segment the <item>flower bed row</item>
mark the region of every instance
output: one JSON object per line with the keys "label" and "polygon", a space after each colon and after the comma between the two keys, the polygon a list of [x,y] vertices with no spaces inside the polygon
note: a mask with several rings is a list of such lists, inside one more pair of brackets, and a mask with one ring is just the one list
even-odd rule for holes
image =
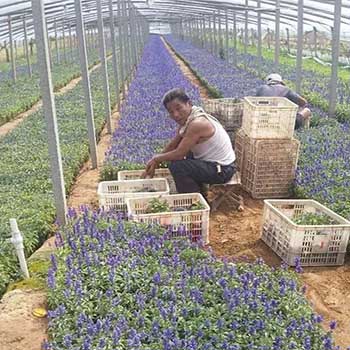
{"label": "flower bed row", "polygon": [[[18,76],[16,83],[9,79],[1,81],[0,100],[0,126],[14,118],[20,113],[30,109],[40,98],[39,77],[38,73],[34,73],[31,78],[23,74],[23,75]],[[60,89],[73,79],[81,75],[79,61],[78,59],[72,63],[68,63],[55,64],[52,69],[52,78],[55,91]],[[90,67],[96,64],[99,60],[97,51],[90,53],[89,57]]]}
{"label": "flower bed row", "polygon": [[322,317],[314,314],[306,300],[294,274],[285,269],[272,269],[259,261],[254,264],[219,262],[212,256],[185,240],[169,240],[162,230],[156,227],[148,227],[122,221],[108,213],[87,211],[77,219],[72,211],[73,218],[69,226],[56,236],[59,249],[56,257],[52,256],[48,279],[49,291],[49,329],[50,341],[44,345],[46,349],[73,349],[174,350],[178,349],[189,350],[219,349],[233,350],[305,349],[312,350],[333,349],[331,334],[323,331],[320,325]]}
{"label": "flower bed row", "polygon": [[309,131],[298,133],[298,138],[301,142],[301,148],[297,171],[295,191],[298,197],[315,199],[331,208],[336,212],[345,217],[350,219],[350,128],[349,126],[339,124],[332,126],[328,125],[310,129]]}
{"label": "flower bed row", "polygon": [[[30,255],[52,230],[55,213],[53,199],[45,120],[42,109],[26,118],[26,119],[10,133],[0,139],[0,167],[1,171],[0,180],[0,296],[4,291],[6,286],[11,279],[17,276],[18,270],[17,260],[14,256],[12,245],[6,240],[10,233],[9,218],[17,218],[20,230],[24,233],[26,254]],[[81,81],[75,88],[63,95],[56,97],[56,103],[57,117],[64,171],[66,191],[68,192],[82,164],[89,157],[87,127],[83,90]],[[96,132],[100,131],[104,122],[103,87],[101,73],[96,69],[91,75],[91,83]],[[115,89],[111,89],[111,97],[113,104],[115,100]],[[114,81],[111,67],[109,67],[110,75],[110,85]]]}
{"label": "flower bed row", "polygon": [[116,179],[118,171],[123,170],[141,169],[145,167],[145,163],[175,134],[176,125],[167,115],[166,111],[161,102],[163,95],[169,90],[176,87],[180,87],[184,89],[194,102],[199,101],[199,91],[185,78],[161,40],[158,36],[152,36],[149,43],[145,48],[144,53],[133,80],[129,88],[127,97],[121,108],[121,118],[118,127],[113,136],[112,145],[106,155],[106,162],[100,177],[105,180]]}
{"label": "flower bed row", "polygon": [[250,95],[255,95],[255,89],[263,83],[263,81],[256,78],[256,76],[240,68],[231,66],[224,60],[218,58],[205,50],[198,48],[187,42],[177,39],[171,35],[167,35],[166,39],[180,57],[189,64],[192,70],[207,83],[210,87],[215,89],[220,97],[234,97],[241,98]]}

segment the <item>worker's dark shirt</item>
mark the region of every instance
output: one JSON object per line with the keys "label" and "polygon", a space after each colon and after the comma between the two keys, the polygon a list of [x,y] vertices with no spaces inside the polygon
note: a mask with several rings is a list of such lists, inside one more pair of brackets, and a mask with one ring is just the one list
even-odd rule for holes
{"label": "worker's dark shirt", "polygon": [[278,97],[285,97],[287,98],[294,103],[302,107],[303,103],[301,100],[299,95],[291,90],[287,87],[281,84],[277,84],[269,85],[266,84],[259,87],[256,92],[256,96]]}

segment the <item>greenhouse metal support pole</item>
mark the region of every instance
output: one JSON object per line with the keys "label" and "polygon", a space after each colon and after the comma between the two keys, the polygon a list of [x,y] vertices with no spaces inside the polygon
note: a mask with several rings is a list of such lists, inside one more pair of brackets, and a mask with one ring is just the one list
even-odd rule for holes
{"label": "greenhouse metal support pole", "polygon": [[119,97],[120,92],[119,81],[118,67],[117,50],[116,46],[115,29],[114,23],[113,6],[113,0],[109,0],[110,29],[111,34],[112,54],[112,59],[113,69],[115,80],[115,87],[117,104],[119,109],[120,99],[120,95]]}
{"label": "greenhouse metal support pole", "polygon": [[12,70],[11,68],[12,78],[15,83],[16,79],[16,65],[14,53],[13,37],[12,28],[12,20],[10,15],[8,18],[8,28],[9,34],[10,52],[11,62]]}
{"label": "greenhouse metal support pole", "polygon": [[63,18],[62,23],[62,39],[63,47],[64,61],[67,62],[66,46],[65,37],[65,21]]}
{"label": "greenhouse metal support pole", "polygon": [[214,40],[214,52],[215,56],[217,56],[218,50],[217,36],[216,21],[216,16],[214,13],[213,22],[213,30],[214,36],[213,34]]}
{"label": "greenhouse metal support pole", "polygon": [[99,46],[101,66],[101,71],[103,82],[104,98],[105,114],[105,118],[107,125],[107,130],[110,135],[112,132],[111,115],[110,94],[109,90],[108,73],[107,68],[106,51],[105,44],[104,27],[102,13],[102,5],[101,0],[97,0],[97,18],[98,24]]}
{"label": "greenhouse metal support pole", "polygon": [[290,29],[286,28],[286,35],[287,47],[287,51],[289,55],[290,52],[290,39],[289,30]]}
{"label": "greenhouse metal support pole", "polygon": [[98,164],[97,150],[93,110],[91,93],[89,76],[86,46],[84,29],[84,25],[83,21],[82,12],[81,0],[75,0],[76,25],[76,29],[78,38],[78,42],[80,63],[81,68],[82,72],[82,79],[84,91],[85,101],[85,105],[87,117],[87,121],[89,140],[90,152],[92,164],[93,169],[97,168]]}
{"label": "greenhouse metal support pole", "polygon": [[262,74],[261,65],[262,67],[262,35],[261,16],[261,11],[259,11],[259,10],[261,6],[261,1],[259,0],[257,0],[257,6],[258,10],[257,15],[257,38],[258,36],[257,46],[258,66],[258,74],[260,78]]}
{"label": "greenhouse metal support pole", "polygon": [[47,33],[48,41],[48,49],[49,59],[51,70],[53,65],[52,58],[52,48],[51,50],[52,45],[50,40],[49,31],[48,19],[46,17],[46,28],[48,35]]}
{"label": "greenhouse metal support pole", "polygon": [[131,77],[133,62],[131,36],[131,22],[129,5],[127,1],[127,0],[124,1],[125,15],[127,19],[126,26],[127,24],[127,45],[128,49],[127,53],[128,55],[127,59],[128,65],[128,70],[129,74],[128,79],[129,83],[131,81]]}
{"label": "greenhouse metal support pole", "polygon": [[237,65],[237,28],[236,13],[233,13],[233,33],[234,47],[234,51],[233,62],[236,67]]}
{"label": "greenhouse metal support pole", "polygon": [[123,25],[122,21],[123,19],[121,5],[120,1],[118,1],[118,39],[119,43],[120,61],[120,71],[121,79],[120,79],[122,86],[123,95],[125,96],[125,75],[124,56],[124,51],[123,32]]}
{"label": "greenhouse metal support pole", "polygon": [[197,44],[200,48],[201,44],[201,39],[200,24],[199,18],[198,18],[195,20],[196,28]]}
{"label": "greenhouse metal support pole", "polygon": [[301,80],[302,76],[301,75],[302,65],[303,43],[303,27],[304,5],[304,1],[302,0],[298,0],[298,20],[297,41],[297,48],[296,69],[296,90],[300,95],[301,91]]}
{"label": "greenhouse metal support pole", "polygon": [[18,51],[17,44],[17,40],[14,40],[14,48],[15,56],[15,60],[18,60]]}
{"label": "greenhouse metal support pole", "polygon": [[228,16],[228,10],[226,10],[225,15],[225,45],[226,57],[226,61],[229,62],[229,33]]}
{"label": "greenhouse metal support pole", "polygon": [[36,42],[37,48],[37,54],[38,68],[40,79],[40,83],[44,114],[47,126],[48,146],[53,186],[54,198],[55,202],[57,219],[61,225],[66,224],[66,212],[67,208],[66,203],[65,190],[63,174],[62,160],[61,156],[55,105],[51,75],[50,62],[49,63],[48,47],[46,23],[44,18],[45,14],[44,9],[43,0],[32,0],[32,9]]}
{"label": "greenhouse metal support pole", "polygon": [[122,36],[124,52],[124,64],[125,70],[124,68],[125,74],[125,80],[128,81],[129,75],[129,71],[130,63],[128,55],[129,54],[128,35],[128,20],[126,12],[125,4],[125,0],[121,0],[122,20],[123,35]]}
{"label": "greenhouse metal support pole", "polygon": [[314,39],[313,37],[314,41],[314,54],[316,58],[317,56],[317,30],[315,26],[313,28]]}
{"label": "greenhouse metal support pole", "polygon": [[277,72],[278,70],[279,63],[280,47],[280,0],[276,0],[276,10],[275,29],[275,53],[274,58],[275,68]]}
{"label": "greenhouse metal support pole", "polygon": [[58,39],[57,26],[57,22],[58,21],[54,20],[54,26],[55,38],[55,42],[56,58],[56,63],[59,64],[60,62],[59,50],[58,43]]}
{"label": "greenhouse metal support pole", "polygon": [[129,1],[130,11],[130,23],[131,39],[132,49],[133,63],[135,67],[137,63],[137,42],[135,32],[135,20],[134,9],[132,6],[131,1]]}
{"label": "greenhouse metal support pole", "polygon": [[211,24],[212,23],[210,17],[209,18],[209,28],[210,44],[210,51],[213,55],[214,48],[213,39],[213,32]]}
{"label": "greenhouse metal support pole", "polygon": [[[244,54],[247,55],[248,37],[248,11],[246,8],[245,13],[244,31]],[[247,67],[247,61],[248,60],[244,59],[244,64],[245,70]],[[245,0],[245,5],[247,9],[248,7],[248,0]]]}
{"label": "greenhouse metal support pole", "polygon": [[334,11],[334,22],[333,26],[332,47],[332,65],[331,72],[330,89],[329,112],[329,116],[333,117],[335,115],[337,99],[337,80],[339,55],[340,37],[341,10],[342,4],[342,0],[335,0]]}
{"label": "greenhouse metal support pole", "polygon": [[202,40],[201,47],[204,48],[206,47],[206,40],[205,23],[205,18],[203,14],[201,22],[201,34]]}
{"label": "greenhouse metal support pole", "polygon": [[218,34],[219,42],[218,40],[219,48],[219,57],[221,57],[222,53],[223,46],[222,43],[222,29],[221,16],[221,12],[219,8],[218,13]]}
{"label": "greenhouse metal support pole", "polygon": [[32,68],[30,62],[29,50],[28,45],[28,39],[26,21],[25,16],[23,16],[23,20],[24,38],[24,46],[26,59],[28,72],[29,77],[32,77]]}
{"label": "greenhouse metal support pole", "polygon": [[72,29],[71,22],[70,20],[68,25],[69,31],[69,43],[71,56],[72,62],[74,59],[73,46]]}

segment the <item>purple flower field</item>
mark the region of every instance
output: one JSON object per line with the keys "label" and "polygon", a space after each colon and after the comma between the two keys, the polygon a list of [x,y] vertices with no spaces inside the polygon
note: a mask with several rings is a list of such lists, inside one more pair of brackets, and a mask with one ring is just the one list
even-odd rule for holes
{"label": "purple flower field", "polygon": [[303,288],[298,284],[295,274],[284,267],[277,269],[272,269],[260,261],[253,264],[247,264],[217,260],[208,253],[184,240],[169,240],[162,230],[120,220],[115,216],[102,212],[90,212],[86,210],[79,219],[71,212],[71,222],[68,228],[56,236],[56,243],[59,247],[57,257],[52,256],[49,274],[49,333],[52,340],[45,344],[45,349],[57,349],[107,350],[112,349],[135,350],[267,350],[290,349],[333,350],[331,331],[325,333],[320,325],[322,317],[313,313],[303,294]]}
{"label": "purple flower field", "polygon": [[226,61],[216,57],[207,51],[196,47],[190,43],[177,39],[170,35],[166,35],[166,39],[175,50],[179,54],[189,63],[193,70],[197,72],[199,76],[206,80],[210,86],[214,87],[223,97],[234,97],[241,98],[245,96],[253,96],[257,87],[261,85],[263,81],[259,79],[254,75],[239,68],[228,65]]}

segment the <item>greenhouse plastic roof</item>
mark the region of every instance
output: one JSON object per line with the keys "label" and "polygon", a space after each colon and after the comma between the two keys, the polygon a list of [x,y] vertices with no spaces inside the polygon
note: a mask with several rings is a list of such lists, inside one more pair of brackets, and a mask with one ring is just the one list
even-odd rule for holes
{"label": "greenhouse plastic roof", "polygon": [[[248,11],[249,25],[257,24],[257,14],[260,13],[263,25],[273,28],[278,1],[266,0],[227,0],[223,1],[217,0],[132,0],[130,1],[138,10],[140,15],[144,16],[149,22],[170,23],[175,23],[183,20],[203,17],[207,18],[214,15],[224,18],[227,9],[230,23],[234,12],[238,22],[243,24],[246,11]],[[33,34],[31,1],[25,0],[0,0],[0,41],[8,40],[8,19],[10,15],[14,37],[19,39],[23,38],[23,16],[25,16],[29,35]],[[306,26],[315,26],[322,30],[329,30],[333,25],[334,1],[326,0],[320,1],[304,0],[304,22]],[[44,4],[47,18],[48,30],[53,31],[55,20],[61,27],[63,19],[66,27],[70,22],[74,28],[75,22],[74,0],[45,0]],[[281,25],[289,26],[293,31],[296,27],[298,13],[298,0],[280,0],[279,4]],[[82,0],[85,23],[95,26],[97,14],[96,9],[96,0]],[[350,36],[350,0],[342,0],[342,8],[341,33]],[[108,0],[102,0],[104,17],[109,20]],[[116,10],[118,1],[112,0]]]}

